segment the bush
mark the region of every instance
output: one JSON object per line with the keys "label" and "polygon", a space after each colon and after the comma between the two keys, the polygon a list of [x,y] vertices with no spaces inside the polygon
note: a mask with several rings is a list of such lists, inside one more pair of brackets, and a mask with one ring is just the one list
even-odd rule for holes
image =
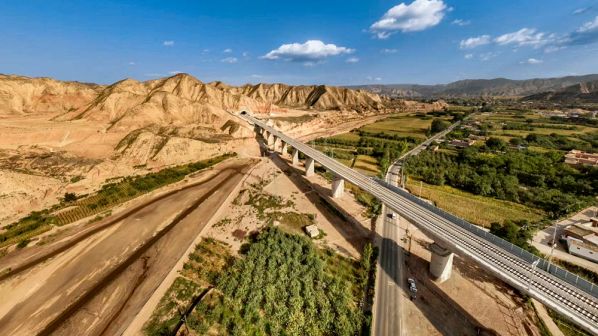
{"label": "bush", "polygon": [[64,194],[64,202],[68,203],[73,202],[77,200],[77,197],[75,193],[70,193],[68,192]]}
{"label": "bush", "polygon": [[19,249],[21,249],[27,246],[31,241],[30,239],[23,239],[15,246]]}

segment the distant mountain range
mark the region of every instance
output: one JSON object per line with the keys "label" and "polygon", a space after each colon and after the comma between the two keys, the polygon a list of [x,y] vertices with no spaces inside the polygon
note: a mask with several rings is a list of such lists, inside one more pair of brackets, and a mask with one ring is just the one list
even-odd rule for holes
{"label": "distant mountain range", "polygon": [[581,76],[571,76],[555,78],[541,78],[525,80],[512,80],[503,78],[489,79],[472,79],[456,81],[448,84],[428,85],[405,84],[370,85],[348,86],[353,89],[364,89],[374,93],[393,97],[416,98],[466,97],[486,97],[491,96],[514,97],[523,97],[550,91],[557,91],[572,86],[587,82],[598,81],[598,74],[592,74]]}
{"label": "distant mountain range", "polygon": [[598,104],[598,79],[597,81],[583,82],[584,83],[575,84],[559,90],[544,92],[525,97],[521,100],[528,101],[540,101],[564,104],[586,103]]}

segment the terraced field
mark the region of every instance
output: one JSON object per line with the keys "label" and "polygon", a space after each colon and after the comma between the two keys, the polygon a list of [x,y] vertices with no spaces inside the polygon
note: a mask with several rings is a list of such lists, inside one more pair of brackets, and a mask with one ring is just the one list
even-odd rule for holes
{"label": "terraced field", "polygon": [[361,129],[367,132],[380,132],[407,137],[409,136],[417,138],[423,141],[426,137],[426,132],[431,125],[433,118],[430,117],[424,118],[413,115],[406,116],[399,116],[393,117],[362,127]]}
{"label": "terraced field", "polygon": [[531,208],[524,205],[502,200],[472,194],[446,185],[440,186],[431,185],[415,180],[409,180],[406,185],[407,189],[412,193],[416,195],[421,196],[434,202],[438,207],[470,222],[485,227],[489,227],[492,222],[496,222],[501,223],[506,220],[519,220],[526,219],[532,222],[540,220],[546,215],[540,210]]}

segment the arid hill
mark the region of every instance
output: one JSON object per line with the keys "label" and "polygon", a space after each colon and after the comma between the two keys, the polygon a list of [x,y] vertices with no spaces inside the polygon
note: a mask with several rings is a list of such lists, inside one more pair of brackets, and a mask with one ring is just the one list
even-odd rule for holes
{"label": "arid hill", "polygon": [[93,84],[86,84],[75,82],[64,82],[55,80],[48,78],[31,78],[19,76],[5,75],[0,74],[0,117],[4,115],[21,115],[37,113],[62,113],[78,109],[87,104],[98,95],[103,86]]}
{"label": "arid hill", "polygon": [[[64,118],[89,118],[97,120],[107,117],[112,120],[122,117],[124,113],[140,105],[150,103],[165,103],[174,96],[193,102],[211,105],[221,109],[234,110],[243,107],[249,108],[269,104],[290,108],[325,110],[351,110],[358,111],[385,108],[380,96],[366,91],[327,86],[291,86],[283,84],[260,84],[235,87],[220,82],[204,83],[188,74],[178,74],[169,78],[140,82],[130,79],[126,79],[107,86],[74,82],[64,82],[46,78],[31,78],[19,76],[0,75],[0,115],[63,112],[68,112]],[[100,115],[92,116],[98,110]]]}
{"label": "arid hill", "polygon": [[598,104],[598,80],[594,81],[586,82],[573,85],[560,90],[545,92],[525,97],[521,100],[528,101],[538,101],[543,102],[547,101],[553,103],[563,104],[586,103]]}
{"label": "arid hill", "polygon": [[346,131],[389,112],[439,109],[437,105],[397,101],[390,102],[371,92],[326,86],[291,86],[283,84],[267,84],[232,86],[219,82],[205,83],[189,75],[179,74],[171,77],[141,82],[133,79],[126,79],[110,85],[101,85],[59,81],[47,78],[32,78],[0,74],[0,178],[2,186],[0,190],[0,226],[35,209],[40,209],[55,203],[66,192],[85,193],[93,191],[111,178],[154,171],[166,166],[200,160],[230,151],[246,154],[258,154],[253,131],[236,113],[244,109],[264,117],[272,117],[277,126],[296,136],[307,136],[323,131],[332,132],[340,126]]}
{"label": "arid hill", "polygon": [[303,109],[330,110],[351,110],[360,111],[369,110],[379,110],[385,108],[381,98],[376,94],[361,90],[353,90],[345,88],[327,86],[323,85],[317,86],[291,86],[283,84],[259,84],[255,85],[246,85],[235,90],[233,90],[261,102],[270,102],[278,106]]}

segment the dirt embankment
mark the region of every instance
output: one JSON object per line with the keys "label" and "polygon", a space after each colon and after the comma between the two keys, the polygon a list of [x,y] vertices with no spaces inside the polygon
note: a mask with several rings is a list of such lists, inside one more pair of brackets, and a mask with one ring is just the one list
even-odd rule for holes
{"label": "dirt embankment", "polygon": [[92,228],[69,231],[52,243],[24,250],[22,255],[15,254],[0,261],[0,268],[12,267],[11,276],[0,281],[0,296],[4,297],[0,305],[0,333],[9,335],[47,334],[72,335],[76,334],[95,335],[111,335],[121,333],[195,238],[229,193],[239,182],[254,162],[244,160],[221,165],[215,174],[201,176],[184,188],[132,209],[120,216],[92,224]]}

